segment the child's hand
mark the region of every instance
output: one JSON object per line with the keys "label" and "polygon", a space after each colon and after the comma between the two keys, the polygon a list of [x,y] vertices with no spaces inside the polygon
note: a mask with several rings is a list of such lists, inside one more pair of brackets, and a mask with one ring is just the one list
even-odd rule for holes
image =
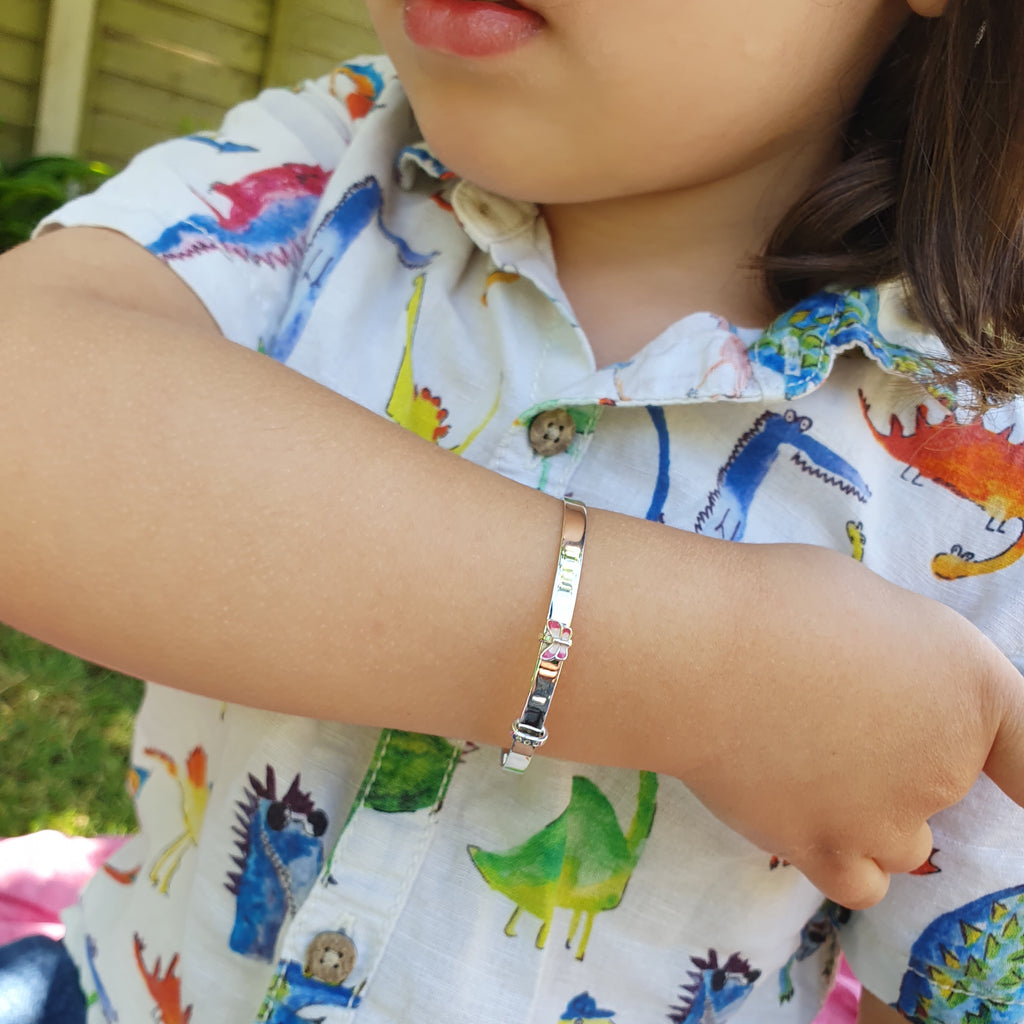
{"label": "child's hand", "polygon": [[[731,636],[732,651],[725,655],[712,634],[704,706],[688,709],[687,741],[679,745],[680,775],[716,815],[769,851],[790,860],[830,897],[853,908],[871,905],[885,895],[889,873],[909,871],[921,865],[932,851],[928,817],[963,798],[983,770],[1018,803],[1024,803],[1024,678],[975,627],[949,608],[894,586],[850,560],[829,551],[792,545],[771,545],[745,550],[760,568],[752,576],[736,575],[744,590],[742,607],[763,609],[756,621],[743,614]],[[699,763],[690,761],[695,749],[702,751]]]}

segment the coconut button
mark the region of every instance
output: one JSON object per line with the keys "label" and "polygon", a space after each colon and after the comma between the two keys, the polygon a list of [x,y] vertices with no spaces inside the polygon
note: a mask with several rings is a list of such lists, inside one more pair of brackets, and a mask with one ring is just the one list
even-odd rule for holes
{"label": "coconut button", "polygon": [[345,981],[351,973],[356,963],[357,953],[355,945],[348,936],[337,932],[325,932],[317,935],[313,940],[307,950],[304,974],[326,984],[336,986]]}
{"label": "coconut button", "polygon": [[540,412],[531,422],[529,428],[529,440],[532,448],[537,455],[544,457],[554,456],[566,451],[574,439],[576,431],[574,420],[564,407]]}

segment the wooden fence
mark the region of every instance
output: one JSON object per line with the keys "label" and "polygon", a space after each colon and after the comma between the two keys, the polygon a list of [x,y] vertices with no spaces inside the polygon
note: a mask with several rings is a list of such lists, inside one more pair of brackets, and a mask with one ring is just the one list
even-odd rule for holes
{"label": "wooden fence", "polygon": [[47,4],[39,0],[4,0],[0,5],[0,159],[24,155],[31,151],[43,60],[43,45],[46,29]]}
{"label": "wooden fence", "polygon": [[268,85],[288,84],[325,73],[346,57],[380,50],[361,0],[0,0],[0,161],[11,161],[35,152],[65,152],[122,166],[133,153],[165,137],[215,127],[226,109]]}

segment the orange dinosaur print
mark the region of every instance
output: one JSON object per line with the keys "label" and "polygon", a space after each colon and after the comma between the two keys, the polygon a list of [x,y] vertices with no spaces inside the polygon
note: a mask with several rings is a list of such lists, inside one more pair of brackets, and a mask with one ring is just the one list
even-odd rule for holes
{"label": "orange dinosaur print", "polygon": [[940,852],[938,848],[933,848],[928,858],[923,864],[908,874],[917,876],[927,876],[932,874],[941,873],[942,869],[934,863],[935,856]]}
{"label": "orange dinosaur print", "polygon": [[885,434],[876,429],[868,415],[870,406],[861,393],[862,410],[872,433],[889,454],[916,472],[914,483],[923,477],[974,503],[990,517],[986,530],[1004,535],[1008,523],[1014,519],[1020,521],[1020,533],[1010,545],[994,556],[978,560],[958,543],[948,551],[936,554],[931,563],[932,572],[940,579],[952,580],[995,572],[1009,567],[1024,556],[1024,443],[1010,442],[1011,427],[998,433],[989,430],[979,421],[959,425],[951,412],[937,423],[929,423],[927,406],[917,406],[914,429],[909,433],[904,431],[898,417],[893,415],[890,420],[890,432]]}
{"label": "orange dinosaur print", "polygon": [[116,868],[111,863],[107,862],[102,865],[102,870],[112,879],[120,885],[129,886],[135,882],[141,868],[141,864],[127,870]]}
{"label": "orange dinosaur print", "polygon": [[454,213],[454,208],[449,198],[450,188],[451,182],[457,178],[454,172],[446,171],[441,174],[439,179],[442,183],[442,187],[429,197],[439,208],[449,213]]}
{"label": "orange dinosaur print", "polygon": [[370,65],[348,64],[336,68],[332,73],[330,79],[330,91],[336,98],[340,98],[337,86],[337,79],[344,76],[354,87],[354,91],[345,95],[344,101],[350,116],[354,121],[363,118],[373,109],[384,84],[379,72]]}
{"label": "orange dinosaur print", "polygon": [[520,280],[521,275],[516,272],[501,270],[496,270],[488,275],[485,282],[484,291],[481,297],[481,302],[483,306],[488,306],[488,293],[492,285],[502,283],[514,283]]}
{"label": "orange dinosaur print", "polygon": [[183,1010],[181,1006],[181,980],[174,974],[180,957],[176,953],[168,965],[167,971],[161,977],[161,958],[158,957],[151,972],[147,970],[142,955],[145,947],[140,935],[134,934],[135,957],[142,977],[159,1013],[159,1024],[189,1024],[194,1009],[191,1005]]}
{"label": "orange dinosaur print", "polygon": [[179,775],[177,763],[168,754],[154,748],[146,748],[145,753],[161,761],[171,776],[178,782],[181,796],[181,811],[184,830],[162,850],[149,873],[149,881],[163,893],[167,893],[171,882],[189,848],[197,845],[207,805],[210,787],[207,778],[207,756],[202,747],[197,746],[186,757],[186,774],[184,778]]}

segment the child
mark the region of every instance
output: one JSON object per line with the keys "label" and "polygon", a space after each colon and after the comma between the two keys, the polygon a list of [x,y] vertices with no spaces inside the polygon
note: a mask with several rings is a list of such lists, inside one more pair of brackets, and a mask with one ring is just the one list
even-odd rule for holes
{"label": "child", "polygon": [[[841,943],[869,991],[864,1021],[1024,1021],[1024,872],[1018,808],[981,771],[1024,801],[1021,690],[1009,658],[1024,668],[1021,592],[1022,374],[1015,239],[1017,63],[1024,19],[1011,4],[905,0],[536,3],[536,9],[476,0],[372,0],[371,11],[391,59],[360,60],[295,93],[274,90],[232,112],[220,131],[151,149],[102,191],[64,208],[40,239],[3,260],[7,348],[1,617],[51,640],[173,687],[151,686],[138,725],[132,777],[141,831],[98,876],[69,920],[68,945],[94,1021],[577,1021],[811,1021],[821,1003]],[[547,746],[522,777],[499,771],[496,751],[524,697],[560,519],[562,494],[589,504],[584,577]],[[990,140],[960,168],[927,141],[960,104],[972,114],[956,138]],[[455,460],[383,425],[332,391],[461,456]],[[767,247],[776,303],[751,263]],[[966,415],[975,397],[1000,400],[982,420]],[[910,317],[908,301],[924,314],[950,353]],[[961,615],[870,575],[857,561]],[[968,175],[985,180],[961,202]]]}

